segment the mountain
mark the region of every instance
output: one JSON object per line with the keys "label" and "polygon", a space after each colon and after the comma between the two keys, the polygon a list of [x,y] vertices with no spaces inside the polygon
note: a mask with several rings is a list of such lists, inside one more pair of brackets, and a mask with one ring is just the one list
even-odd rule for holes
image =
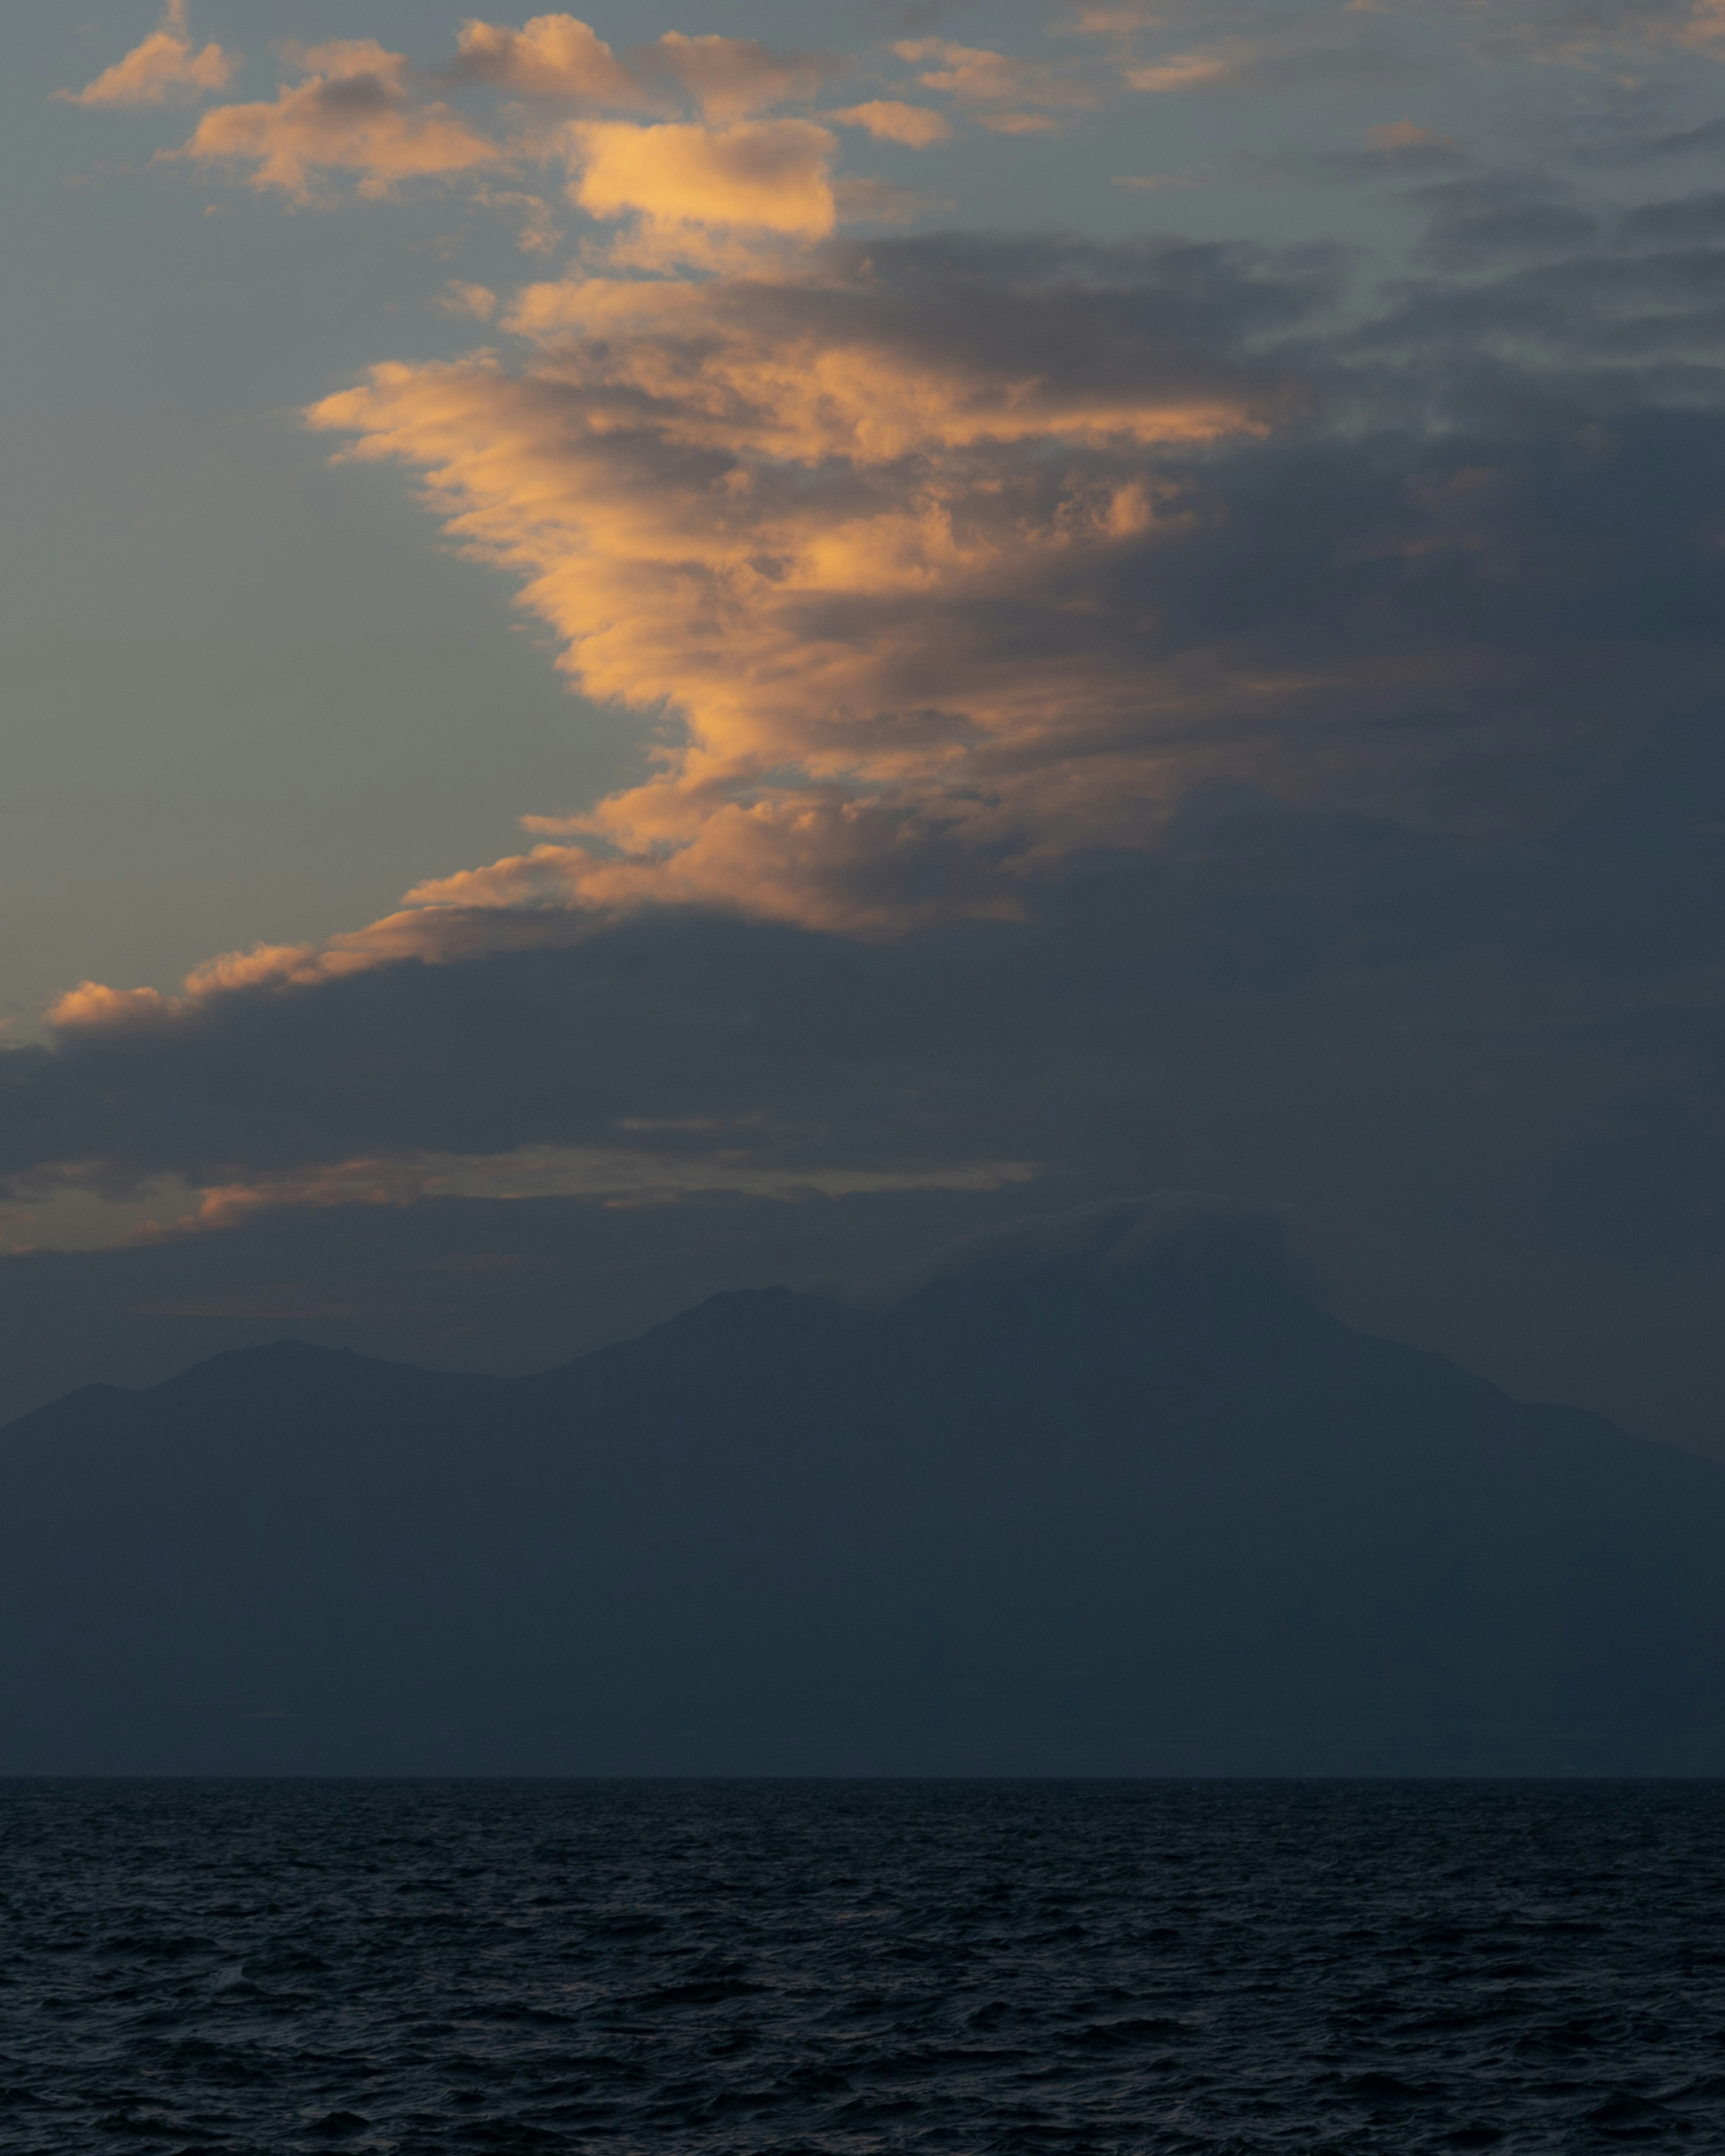
{"label": "mountain", "polygon": [[1440,1358],[1353,1332],[1323,1311],[1265,1217],[1167,1202],[1106,1207],[978,1239],[849,1304],[778,1288],[721,1296],[640,1338],[528,1379],[450,1376],[290,1343],[221,1356],[145,1393],[92,1386],[0,1432],[0,1773],[1675,1774],[1725,1772],[1725,1467],[1632,1437],[1585,1414],[1518,1404]]}

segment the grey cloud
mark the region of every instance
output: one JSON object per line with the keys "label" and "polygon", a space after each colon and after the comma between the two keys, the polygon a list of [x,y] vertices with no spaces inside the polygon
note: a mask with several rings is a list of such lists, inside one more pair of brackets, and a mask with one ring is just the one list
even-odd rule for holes
{"label": "grey cloud", "polygon": [[[1535,844],[1511,832],[1445,837],[1235,795],[1192,805],[1158,855],[1096,860],[1043,892],[1034,916],[875,947],[762,924],[669,916],[621,925],[576,946],[366,974],[286,997],[236,997],[158,1040],[12,1054],[5,1125],[53,1148],[112,1147],[116,1164],[260,1168],[413,1145],[481,1151],[562,1139],[713,1149],[805,1166],[1017,1158],[1040,1171],[1025,1186],[763,1201],[716,1194],[636,1207],[553,1199],[266,1209],[236,1224],[114,1251],[0,1260],[9,1394],[20,1409],[86,1374],[141,1383],[222,1346],[288,1335],[460,1367],[531,1368],[639,1329],[721,1286],[855,1281],[907,1266],[931,1246],[1022,1215],[1101,1204],[1124,1189],[1223,1190],[1258,1212],[1276,1203],[1355,1322],[1441,1347],[1525,1391],[1606,1402],[1641,1428],[1707,1443],[1708,1322],[1638,1281],[1642,1249],[1589,1152],[1620,1100],[1665,1094],[1667,1124],[1697,1084],[1686,1032],[1651,1061],[1647,1014],[1705,1002],[1725,921],[1725,875],[1703,825],[1725,814],[1717,725],[1697,717],[1686,743],[1668,727],[1638,786]],[[618,1122],[684,1125],[631,1137]],[[1691,1242],[1682,1263],[1706,1266],[1711,1246]]]}
{"label": "grey cloud", "polygon": [[1474,32],[1478,50],[1487,57],[1502,59],[1581,60],[1612,49],[1671,47],[1694,22],[1697,11],[1695,0],[1524,0],[1512,11],[1469,11],[1481,26]]}
{"label": "grey cloud", "polygon": [[1068,1267],[1103,1272],[1165,1260],[1190,1272],[1222,1265],[1241,1269],[1316,1295],[1317,1276],[1289,1250],[1286,1223],[1264,1208],[1206,1194],[1164,1191],[1135,1199],[1106,1200],[1052,1214],[1030,1214],[975,1229],[913,1261],[859,1282],[843,1298],[864,1308],[886,1309],[936,1282],[999,1284]]}
{"label": "grey cloud", "polygon": [[[1331,435],[1316,423],[1261,444],[1168,462],[1214,509],[1174,539],[1122,551],[1071,612],[972,611],[965,627],[1008,654],[1036,655],[1055,635],[1134,661],[1194,652],[1287,677],[1276,699],[1205,710],[1196,722],[1275,772],[1307,763],[1302,807],[1229,780],[1199,788],[1150,853],[1069,860],[1060,878],[1021,886],[1029,917],[880,946],[695,912],[657,911],[613,925],[566,923],[567,945],[432,966],[408,962],[305,988],[234,991],[179,1019],[69,1033],[62,1046],[0,1054],[0,1172],[17,1178],[57,1163],[85,1163],[111,1187],[177,1169],[209,1183],[386,1150],[492,1153],[534,1143],[614,1145],[690,1155],[720,1145],[786,1168],[924,1154],[1059,1156],[1058,1133],[990,1121],[1018,1086],[1045,1083],[1060,1057],[1152,1056],[1171,1006],[1283,989],[1342,964],[1394,965],[1483,946],[1633,976],[1703,963],[1722,921],[1715,844],[1695,822],[1725,812],[1717,742],[1718,506],[1725,435],[1711,413],[1638,409],[1636,379],[1482,367],[1474,310],[1515,318],[1528,286],[1518,278],[1459,297],[1438,287],[1404,304],[1403,337],[1466,351],[1442,375],[1441,421]],[[1599,303],[1599,279],[1541,289],[1548,329]],[[1418,773],[1412,821],[1373,803],[1373,771]],[[917,257],[917,275],[956,287],[965,258],[944,242]],[[523,933],[542,939],[561,916],[521,915]],[[509,923],[495,912],[474,921],[495,942]],[[1036,327],[1055,350],[1054,310]]]}
{"label": "grey cloud", "polygon": [[1695,155],[1711,156],[1725,148],[1725,117],[1685,129],[1667,132],[1638,142],[1622,155],[1625,162]]}
{"label": "grey cloud", "polygon": [[1588,247],[1599,234],[1601,221],[1592,208],[1544,178],[1499,174],[1450,181],[1420,189],[1415,198],[1429,220],[1421,243],[1424,252],[1446,268],[1457,269],[1509,259],[1572,255]]}
{"label": "grey cloud", "polygon": [[1717,247],[1725,240],[1725,190],[1698,192],[1677,200],[1651,204],[1630,213],[1623,219],[1622,235],[1632,244],[1646,244],[1663,248]]}
{"label": "grey cloud", "polygon": [[596,932],[575,944],[429,967],[413,961],[294,992],[248,991],[161,1026],[98,1029],[0,1058],[8,1173],[24,1183],[46,1163],[96,1163],[110,1187],[174,1170],[209,1184],[375,1153],[494,1155],[531,1145],[608,1145],[696,1161],[714,1152],[792,1172],[924,1159],[1072,1162],[1097,1101],[1153,1098],[1160,1070],[1219,1011],[1289,1040],[1302,1034],[1294,992],[1320,1003],[1354,980],[1393,1006],[1419,1001],[1420,970],[1507,956],[1519,963],[1580,970],[1599,983],[1673,981],[1708,962],[1725,922],[1725,886],[1705,824],[1725,813],[1725,780],[1715,730],[1697,719],[1686,752],[1670,721],[1635,784],[1601,788],[1587,811],[1543,833],[1414,834],[1382,821],[1304,812],[1240,793],[1194,803],[1155,855],[1099,858],[1043,891],[1025,921],[976,925],[888,946],[707,915],[655,914]]}
{"label": "grey cloud", "polygon": [[1245,170],[1255,176],[1330,186],[1373,185],[1428,180],[1436,174],[1454,174],[1465,170],[1474,162],[1466,151],[1453,142],[1435,136],[1427,140],[1391,141],[1352,151],[1296,150],[1245,162]]}

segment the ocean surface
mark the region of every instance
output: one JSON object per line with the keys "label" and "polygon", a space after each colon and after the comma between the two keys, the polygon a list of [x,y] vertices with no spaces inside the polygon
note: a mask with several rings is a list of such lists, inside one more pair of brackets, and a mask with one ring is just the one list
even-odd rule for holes
{"label": "ocean surface", "polygon": [[1725,2149],[1725,1784],[162,1782],[0,1783],[0,2150],[13,2152],[600,2150],[664,2152],[1115,2151]]}

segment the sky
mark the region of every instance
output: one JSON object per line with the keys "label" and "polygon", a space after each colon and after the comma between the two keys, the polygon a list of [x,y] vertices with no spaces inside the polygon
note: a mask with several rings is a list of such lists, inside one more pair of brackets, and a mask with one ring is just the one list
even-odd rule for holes
{"label": "sky", "polygon": [[0,846],[0,1414],[89,1382],[150,1383],[210,1353],[287,1334],[447,1368],[530,1369],[629,1334],[723,1287],[843,1285],[1016,1215],[1173,1190],[1275,1210],[1348,1321],[1453,1357],[1507,1387],[1725,1457],[1722,658],[1725,10],[1718,0],[1434,0],[1414,5],[755,4],[468,18],[393,0],[177,0],[164,11],[105,1],[13,23],[6,120],[4,846]]}

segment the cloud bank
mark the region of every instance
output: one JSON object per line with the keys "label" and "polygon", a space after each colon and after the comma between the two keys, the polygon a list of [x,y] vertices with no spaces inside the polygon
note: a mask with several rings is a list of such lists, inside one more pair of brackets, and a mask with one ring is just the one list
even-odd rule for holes
{"label": "cloud bank", "polygon": [[[506,576],[575,690],[635,716],[643,766],[608,798],[526,801],[517,850],[418,885],[386,916],[336,937],[219,955],[172,990],[82,983],[55,1004],[52,1044],[0,1055],[0,1166],[25,1240],[34,1208],[95,1192],[159,1248],[264,1246],[284,1224],[478,1209],[885,1204],[925,1207],[930,1243],[1026,1192],[1048,1209],[1122,1187],[1312,1188],[1411,1189],[1404,1218],[1435,1218],[1452,1181],[1512,1184],[1538,1147],[1563,1147],[1563,1236],[1688,1252],[1713,1233],[1677,1220],[1682,1152],[1609,1098],[1662,997],[1708,1006],[1725,909],[1704,824],[1725,806],[1710,730],[1721,685],[1720,199],[1694,162],[1717,146],[1589,56],[1694,69],[1717,49],[1705,10],[1554,6],[1442,13],[1469,66],[1534,67],[1615,116],[1609,139],[1499,151],[1414,94],[1408,21],[1385,9],[1091,9],[1013,53],[924,19],[849,60],[681,32],[614,47],[572,15],[469,23],[435,65],[359,37],[290,51],[273,98],[207,108],[168,156],[290,205],[427,195],[518,221],[531,269],[436,256],[421,326],[444,341],[346,381],[306,414],[321,449],[413,484],[447,541]],[[1342,245],[877,228],[889,177],[949,156],[1014,157],[1014,131],[1081,131],[1173,95],[1254,98],[1332,79],[1371,96],[1327,151],[1257,134],[1232,176],[1347,189],[1343,210],[1401,222],[1389,268]],[[177,13],[104,82],[227,93]],[[1180,1146],[1228,1102],[1228,1143],[1189,1160]]]}

